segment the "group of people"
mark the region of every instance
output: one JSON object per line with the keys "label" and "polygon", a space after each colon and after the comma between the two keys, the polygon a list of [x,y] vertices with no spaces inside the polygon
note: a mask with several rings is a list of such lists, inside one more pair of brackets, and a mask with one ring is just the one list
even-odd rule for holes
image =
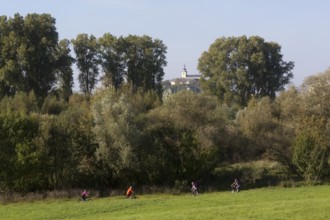
{"label": "group of people", "polygon": [[[231,185],[232,192],[239,192],[240,188],[240,183],[239,179],[235,179],[233,183]],[[131,185],[127,190],[125,195],[127,199],[130,199],[135,198],[135,194],[134,193],[133,188]],[[191,182],[191,192],[194,196],[199,195],[198,191],[198,187],[197,182]],[[87,200],[88,194],[86,190],[84,190],[81,195],[81,201],[85,202]]]}
{"label": "group of people", "polygon": [[[127,190],[125,196],[126,194],[126,198],[128,199],[135,198],[135,194],[134,193],[133,188],[131,185]],[[88,194],[86,190],[84,190],[81,194],[81,200],[82,202],[86,202],[88,197]]]}
{"label": "group of people", "polygon": [[[240,191],[240,187],[241,185],[240,180],[236,178],[235,180],[234,178],[234,182],[231,184],[231,188],[232,192],[238,192]],[[191,190],[191,191],[193,195],[197,195],[199,194],[198,191],[198,187],[196,182],[192,182],[191,185],[192,185]]]}

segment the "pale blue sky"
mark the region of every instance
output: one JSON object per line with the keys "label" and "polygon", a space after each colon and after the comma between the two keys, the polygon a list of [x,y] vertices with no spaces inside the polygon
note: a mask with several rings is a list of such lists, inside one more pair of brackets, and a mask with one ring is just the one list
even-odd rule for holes
{"label": "pale blue sky", "polygon": [[218,38],[223,37],[247,35],[246,36],[258,35],[268,41],[273,41],[282,46],[282,52],[285,61],[291,61],[295,63],[293,84],[299,86],[307,76],[325,71],[330,65],[330,0],[274,0],[270,1],[264,0],[0,0],[0,14],[12,18],[16,12],[24,16],[29,13],[50,13],[56,20],[56,27],[61,39],[65,38],[72,39],[81,33],[93,34],[94,36],[99,37],[108,32],[116,36],[139,35],[148,35],[153,38],[158,38],[168,47],[166,56],[168,64],[165,68],[165,79],[178,78],[185,63],[189,74],[198,74],[197,64],[202,52],[208,50],[209,46]]}

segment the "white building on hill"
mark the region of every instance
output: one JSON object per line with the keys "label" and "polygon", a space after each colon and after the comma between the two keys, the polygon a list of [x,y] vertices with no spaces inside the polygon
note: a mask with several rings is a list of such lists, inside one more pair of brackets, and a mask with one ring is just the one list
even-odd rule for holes
{"label": "white building on hill", "polygon": [[184,64],[184,67],[181,73],[181,78],[177,78],[170,81],[171,85],[181,85],[186,84],[186,85],[190,84],[191,80],[197,80],[202,76],[200,75],[189,75],[187,70]]}
{"label": "white building on hill", "polygon": [[184,67],[181,73],[181,77],[183,78],[198,79],[202,76],[200,75],[189,75],[185,66],[184,64]]}

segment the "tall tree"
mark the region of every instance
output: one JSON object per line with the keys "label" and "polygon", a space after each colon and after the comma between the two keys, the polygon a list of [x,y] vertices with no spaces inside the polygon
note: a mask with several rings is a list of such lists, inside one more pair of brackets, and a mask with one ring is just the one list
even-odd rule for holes
{"label": "tall tree", "polygon": [[70,45],[70,41],[66,39],[64,39],[59,42],[57,53],[57,83],[58,89],[60,96],[63,100],[68,101],[70,96],[71,94],[72,96],[73,78],[73,72],[72,67],[71,67],[75,60],[74,59],[70,54],[71,52]]}
{"label": "tall tree", "polygon": [[98,80],[99,71],[98,67],[99,61],[98,50],[99,44],[98,46],[97,39],[92,35],[84,34],[80,34],[72,41],[76,57],[77,66],[80,72],[78,77],[80,85],[81,91],[86,95],[90,95],[95,87]]}
{"label": "tall tree", "polygon": [[102,78],[103,85],[107,87],[108,86],[113,86],[117,91],[124,81],[124,75],[125,65],[123,57],[123,53],[124,51],[121,42],[122,38],[118,40],[117,38],[109,33],[106,33],[100,38],[98,40],[100,46],[101,64],[104,74]]}
{"label": "tall tree", "polygon": [[283,61],[283,56],[280,52],[282,48],[277,43],[271,42],[266,42],[263,38],[256,36],[249,37],[243,36],[239,37],[218,38],[211,46],[208,51],[203,53],[199,59],[198,68],[202,74],[202,89],[218,96],[222,100],[229,105],[236,104],[245,106],[252,96],[259,97],[268,96],[275,99],[276,92],[283,90],[285,86],[293,76],[291,71],[294,66],[293,62],[287,62]]}
{"label": "tall tree", "polygon": [[[55,23],[55,19],[48,14],[30,14],[25,17],[24,24],[25,29],[24,31],[26,35],[26,40],[21,47],[25,62],[27,62],[27,65],[24,65],[23,72],[23,76],[25,70],[28,77],[27,78],[28,86],[27,91],[34,90],[37,96],[45,97],[52,88],[55,82],[56,78],[55,72],[56,68],[55,57],[56,48],[58,43],[58,34],[56,30]],[[23,47],[24,43],[26,43],[27,47]]]}
{"label": "tall tree", "polygon": [[18,14],[15,14],[14,18],[7,19],[6,17],[2,16],[0,20],[0,36],[0,51],[1,56],[0,69],[0,87],[1,96],[8,95],[12,95],[19,91],[27,92],[34,91],[37,97],[45,97],[52,88],[55,82],[55,71],[56,67],[55,62],[55,53],[58,41],[58,34],[55,25],[55,19],[48,14],[27,14],[24,18]]}
{"label": "tall tree", "polygon": [[24,79],[23,71],[24,57],[18,55],[22,44],[22,39],[24,36],[24,18],[18,14],[15,14],[14,18],[7,18],[6,16],[2,16],[0,21],[1,23],[0,40],[0,57],[1,55],[0,64],[0,81],[1,89],[0,87],[1,97],[8,95],[14,95],[17,91],[21,91],[25,90],[25,86],[26,82]]}
{"label": "tall tree", "polygon": [[14,79],[13,74],[19,72],[14,70],[15,65],[13,63],[15,57],[13,53],[11,52],[12,50],[9,43],[11,41],[7,38],[9,38],[10,28],[8,22],[8,18],[5,16],[1,16],[0,19],[0,98],[4,97],[6,95],[12,95],[15,91],[15,86],[11,84],[14,82],[13,77]]}
{"label": "tall tree", "polygon": [[167,64],[165,55],[166,51],[166,47],[161,40],[154,40],[150,37],[145,35],[141,37],[133,35],[129,35],[128,37],[124,38],[125,50],[125,54],[124,58],[126,62],[126,73],[127,81],[132,87],[133,92],[137,92],[138,88],[142,88],[144,91],[153,90],[157,92],[157,94],[162,95],[162,87],[161,83],[163,79],[164,73],[163,67]]}

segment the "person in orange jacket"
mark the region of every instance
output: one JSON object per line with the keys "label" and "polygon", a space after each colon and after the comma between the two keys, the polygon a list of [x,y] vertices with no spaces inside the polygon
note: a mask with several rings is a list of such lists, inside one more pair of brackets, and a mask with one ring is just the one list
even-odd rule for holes
{"label": "person in orange jacket", "polygon": [[134,192],[132,186],[130,186],[127,191],[126,194],[126,198],[130,199],[133,198],[134,198]]}

